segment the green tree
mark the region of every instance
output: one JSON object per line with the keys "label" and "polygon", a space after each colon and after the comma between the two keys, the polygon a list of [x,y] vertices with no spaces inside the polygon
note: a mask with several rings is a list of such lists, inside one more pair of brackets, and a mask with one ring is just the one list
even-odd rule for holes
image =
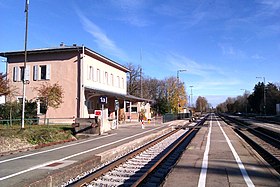
{"label": "green tree", "polygon": [[60,107],[60,106],[63,102],[64,91],[63,90],[62,86],[57,83],[56,83],[52,85],[48,83],[45,83],[40,86],[41,87],[34,88],[38,91],[38,95],[40,99],[42,104],[44,104],[45,108],[45,117],[44,124],[46,120],[46,115],[49,108],[50,107],[55,109]]}
{"label": "green tree", "polygon": [[261,112],[263,108],[264,99],[263,101],[264,95],[263,97],[264,91],[263,92],[264,88],[264,84],[263,81],[261,84],[259,81],[259,83],[255,85],[254,90],[254,91],[248,98],[249,103],[251,107],[251,112],[256,113],[261,113]]}

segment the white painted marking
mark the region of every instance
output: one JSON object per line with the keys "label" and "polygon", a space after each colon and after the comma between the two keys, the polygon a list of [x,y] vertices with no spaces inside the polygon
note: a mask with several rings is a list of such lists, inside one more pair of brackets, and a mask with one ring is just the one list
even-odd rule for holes
{"label": "white painted marking", "polygon": [[74,146],[85,143],[100,139],[101,139],[111,136],[116,135],[116,133],[109,135],[96,138],[87,140],[84,141],[71,144],[62,146],[55,148],[43,151],[38,152],[25,155],[21,156],[8,159],[0,161],[0,164],[3,163],[16,160],[19,159],[20,159],[32,156],[41,154],[54,151],[57,150],[69,147]]}
{"label": "white painted marking", "polygon": [[61,162],[68,159],[84,154],[98,149],[106,147],[113,144],[118,143],[131,138],[144,134],[148,132],[156,130],[163,127],[158,127],[154,129],[153,129],[140,133],[136,134],[132,136],[128,137],[118,140],[117,141],[102,145],[101,146],[78,153],[56,160],[45,163],[32,167],[28,169],[17,172],[10,175],[5,176],[0,178],[0,181],[11,178],[12,177],[37,169],[44,167],[50,164],[52,164],[56,162]]}
{"label": "white painted marking", "polygon": [[237,163],[240,170],[242,174],[243,178],[245,181],[248,187],[253,187],[255,186],[251,180],[242,162],[240,158],[230,141],[228,137],[221,126],[219,121],[217,120],[216,115],[215,117],[222,132],[231,150]]}
{"label": "white painted marking", "polygon": [[205,187],[206,185],[206,179],[208,164],[208,159],[210,148],[210,142],[212,127],[212,113],[211,116],[210,125],[207,138],[206,147],[203,158],[202,167],[200,174],[198,185],[200,187]]}
{"label": "white painted marking", "polygon": [[173,124],[173,122],[168,125],[168,126],[172,126]]}

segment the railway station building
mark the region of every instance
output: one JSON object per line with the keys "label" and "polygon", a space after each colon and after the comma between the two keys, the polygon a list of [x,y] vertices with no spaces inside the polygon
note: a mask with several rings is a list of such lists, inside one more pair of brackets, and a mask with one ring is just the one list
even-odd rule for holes
{"label": "railway station building", "polygon": [[[103,120],[104,132],[114,127],[117,121],[117,116],[119,121],[124,122],[128,120],[139,120],[139,111],[144,110],[146,118],[150,117],[150,101],[127,94],[127,74],[129,71],[126,67],[84,46],[79,46],[75,45],[71,46],[60,45],[60,47],[54,48],[35,49],[27,51],[26,74],[26,100],[37,100],[37,114],[40,119],[44,118],[40,106],[40,99],[38,93],[35,89],[46,83],[52,84],[57,83],[62,86],[64,93],[63,104],[57,109],[49,108],[46,117],[49,123],[73,122],[73,118],[92,118],[103,113],[104,122]],[[7,77],[11,84],[16,88],[18,93],[13,99],[20,100],[23,98],[23,88],[24,51],[13,51],[11,52],[1,52],[0,56],[7,58]],[[100,99],[106,99],[106,102],[100,102]]]}

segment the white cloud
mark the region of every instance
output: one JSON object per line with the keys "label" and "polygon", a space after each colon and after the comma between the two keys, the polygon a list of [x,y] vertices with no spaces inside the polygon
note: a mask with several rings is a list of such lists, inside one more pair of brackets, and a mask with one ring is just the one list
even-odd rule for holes
{"label": "white cloud", "polygon": [[217,45],[221,48],[222,52],[223,55],[235,57],[240,58],[245,58],[247,56],[244,51],[243,51],[239,49],[234,48],[233,46],[229,44],[224,44],[220,43]]}
{"label": "white cloud", "polygon": [[252,54],[252,58],[256,60],[262,60],[266,59],[262,56],[258,54],[254,54],[253,56]]}
{"label": "white cloud", "polygon": [[126,54],[119,48],[117,46],[114,41],[109,38],[104,31],[90,20],[81,13],[78,10],[77,13],[79,17],[84,29],[93,36],[95,42],[98,46],[101,49],[118,57],[126,58]]}
{"label": "white cloud", "polygon": [[211,74],[214,73],[223,74],[221,70],[219,68],[212,65],[208,64],[199,63],[185,56],[174,53],[169,53],[166,58],[167,60],[167,64],[173,68],[175,70],[182,69],[186,69],[188,73],[188,74],[197,75],[201,77],[207,77]]}
{"label": "white cloud", "polygon": [[134,26],[140,27],[144,27],[149,25],[152,23],[151,22],[148,18],[147,20],[144,12],[148,6],[147,7],[145,1],[137,0],[138,1],[132,0],[121,0],[117,1],[113,0],[111,2],[115,7],[117,9],[121,12],[118,17],[114,18],[116,19]]}
{"label": "white cloud", "polygon": [[260,3],[264,5],[265,5],[265,7],[270,9],[270,12],[272,10],[276,10],[280,9],[280,1],[278,0],[261,0]]}

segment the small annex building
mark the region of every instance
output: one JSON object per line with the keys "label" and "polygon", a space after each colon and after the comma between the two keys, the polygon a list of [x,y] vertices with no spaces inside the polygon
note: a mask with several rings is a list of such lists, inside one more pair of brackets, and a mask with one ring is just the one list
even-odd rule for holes
{"label": "small annex building", "polygon": [[[96,115],[104,114],[104,131],[111,129],[115,124],[118,116],[119,121],[135,120],[139,120],[139,112],[144,109],[146,117],[150,117],[150,100],[140,98],[127,94],[127,74],[129,71],[126,67],[84,46],[69,46],[61,45],[60,47],[54,48],[35,49],[27,51],[26,76],[26,100],[37,100],[37,114],[39,118],[43,118],[40,106],[40,99],[35,88],[46,82],[52,84],[57,83],[62,86],[64,93],[63,104],[57,109],[49,109],[46,115],[49,123],[72,122],[74,118],[92,118]],[[24,51],[13,51],[11,52],[1,52],[0,56],[7,58],[7,77],[11,84],[18,89],[18,93],[14,99],[19,100],[23,99],[22,87],[23,83],[24,57]],[[103,106],[103,112],[100,100],[101,96],[107,98],[107,102]]]}

